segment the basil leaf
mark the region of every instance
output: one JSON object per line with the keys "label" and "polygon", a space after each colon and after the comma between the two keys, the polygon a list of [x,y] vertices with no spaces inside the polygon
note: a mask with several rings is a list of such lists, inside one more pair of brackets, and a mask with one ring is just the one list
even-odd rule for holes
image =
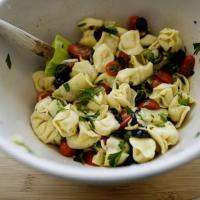
{"label": "basil leaf", "polygon": [[70,91],[70,87],[68,83],[64,83],[63,86],[64,87],[66,92],[69,92]]}
{"label": "basil leaf", "polygon": [[121,157],[122,151],[119,152],[111,154],[109,154],[108,159],[109,163],[111,167],[115,167],[119,161],[120,157]]}
{"label": "basil leaf", "polygon": [[197,55],[200,51],[200,43],[193,43],[194,50],[194,54]]}

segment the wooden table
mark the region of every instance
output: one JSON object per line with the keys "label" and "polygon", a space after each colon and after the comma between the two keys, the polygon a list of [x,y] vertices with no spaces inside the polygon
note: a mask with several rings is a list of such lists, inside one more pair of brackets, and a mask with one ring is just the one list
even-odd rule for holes
{"label": "wooden table", "polygon": [[0,200],[59,200],[63,199],[78,200],[123,200],[136,199],[143,200],[147,199],[156,200],[177,200],[181,199],[187,200],[191,199],[200,200],[200,158],[194,161],[188,165],[163,175],[149,179],[145,181],[129,185],[119,186],[99,187],[95,186],[83,185],[75,183],[67,182],[58,178],[47,175],[24,166],[11,158],[0,152]]}

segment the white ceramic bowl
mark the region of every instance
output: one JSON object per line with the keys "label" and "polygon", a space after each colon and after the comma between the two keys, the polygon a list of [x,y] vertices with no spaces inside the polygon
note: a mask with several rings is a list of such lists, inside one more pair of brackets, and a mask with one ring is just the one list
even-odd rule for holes
{"label": "white ceramic bowl", "polygon": [[[197,100],[197,104],[188,117],[186,125],[180,131],[180,142],[168,152],[164,155],[148,163],[144,164],[115,168],[96,168],[80,164],[62,156],[56,151],[40,142],[31,129],[29,120],[35,104],[35,92],[31,78],[32,73],[40,67],[45,67],[42,59],[0,38],[0,143],[0,147],[15,158],[33,167],[48,173],[56,175],[67,179],[98,184],[106,183],[117,184],[133,181],[157,174],[171,169],[190,161],[200,153],[200,137],[195,136],[200,129],[200,111],[199,79],[200,73],[199,66],[199,58],[196,59],[196,65],[195,74],[192,78],[192,95]],[[147,18],[152,31],[157,34],[160,29],[166,27],[171,27],[180,30],[186,46],[189,53],[193,53],[192,43],[200,41],[200,15],[199,11],[200,5],[200,1],[196,0],[170,0],[166,1],[154,0],[128,0],[124,1],[118,0],[108,0],[104,1],[100,0],[70,0],[41,0],[23,0],[19,1],[5,0],[0,0],[0,18],[4,19],[22,28],[48,42],[52,41],[56,33],[61,34],[70,40],[74,41],[78,38],[79,34],[76,24],[80,19],[87,16],[91,16],[109,19],[119,21],[124,25],[130,15],[139,15]],[[25,152],[11,142],[13,135],[21,135],[24,141],[36,154],[36,155]],[[5,58],[9,52],[13,65],[10,71],[5,64]],[[195,25],[194,21],[198,22]]]}

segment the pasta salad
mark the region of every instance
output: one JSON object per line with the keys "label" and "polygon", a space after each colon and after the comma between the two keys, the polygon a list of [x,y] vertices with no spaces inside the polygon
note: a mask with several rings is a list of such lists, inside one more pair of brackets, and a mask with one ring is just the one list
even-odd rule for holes
{"label": "pasta salad", "polygon": [[93,18],[85,18],[77,24],[83,35],[78,43],[73,43],[57,34],[52,44],[55,50],[53,57],[47,61],[44,71],[37,71],[32,75],[36,91],[38,92],[37,101],[31,120],[32,129],[36,135],[43,143],[56,145],[62,155],[73,158],[74,160],[94,166],[113,167],[135,163],[145,163],[168,151],[170,147],[176,145],[179,139],[179,134],[178,130],[181,126],[195,101],[190,95],[190,87],[189,78],[194,72],[195,61],[193,55],[186,55],[186,51],[179,31],[171,28],[163,28],[157,36],[151,33],[146,19],[138,16],[133,16],[128,20],[128,29],[121,27],[117,22]]}

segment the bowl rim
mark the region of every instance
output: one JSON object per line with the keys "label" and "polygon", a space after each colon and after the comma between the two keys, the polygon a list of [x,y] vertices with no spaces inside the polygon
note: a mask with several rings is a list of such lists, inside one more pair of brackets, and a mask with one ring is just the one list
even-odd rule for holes
{"label": "bowl rim", "polygon": [[188,148],[169,156],[162,160],[155,162],[149,162],[147,167],[143,164],[138,165],[121,167],[117,168],[105,168],[91,167],[89,166],[84,168],[82,167],[71,166],[64,164],[56,163],[58,162],[48,160],[44,158],[38,157],[23,150],[19,148],[14,144],[10,142],[3,138],[0,138],[0,148],[6,153],[10,155],[25,164],[36,169],[52,175],[60,177],[69,180],[86,183],[95,184],[120,184],[132,182],[163,173],[175,168],[188,162],[192,160],[197,157],[200,153],[200,142],[197,142]]}

